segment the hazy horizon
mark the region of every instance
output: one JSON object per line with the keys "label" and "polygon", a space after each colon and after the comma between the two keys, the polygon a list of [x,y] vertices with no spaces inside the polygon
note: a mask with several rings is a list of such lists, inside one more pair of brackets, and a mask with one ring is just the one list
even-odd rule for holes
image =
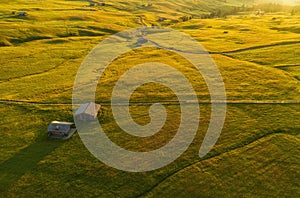
{"label": "hazy horizon", "polygon": [[272,3],[276,3],[288,5],[294,5],[292,6],[299,5],[300,5],[300,0],[255,0],[254,2],[257,4],[268,2]]}

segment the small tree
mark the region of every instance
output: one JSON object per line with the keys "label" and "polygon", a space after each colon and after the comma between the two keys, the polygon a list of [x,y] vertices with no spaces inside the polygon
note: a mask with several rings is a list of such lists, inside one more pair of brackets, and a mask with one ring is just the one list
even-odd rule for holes
{"label": "small tree", "polygon": [[295,11],[296,10],[292,9],[291,14],[293,17],[295,15]]}

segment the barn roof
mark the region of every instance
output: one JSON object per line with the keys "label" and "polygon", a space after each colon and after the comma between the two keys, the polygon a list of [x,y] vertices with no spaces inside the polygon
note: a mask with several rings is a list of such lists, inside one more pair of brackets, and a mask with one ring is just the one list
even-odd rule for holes
{"label": "barn roof", "polygon": [[100,107],[101,106],[93,102],[88,103],[82,104],[76,112],[75,115],[84,114],[95,116],[98,112]]}
{"label": "barn roof", "polygon": [[52,121],[48,127],[48,131],[66,132],[67,132],[71,129],[71,125],[73,125],[73,123],[69,122],[63,122],[53,121],[53,123]]}

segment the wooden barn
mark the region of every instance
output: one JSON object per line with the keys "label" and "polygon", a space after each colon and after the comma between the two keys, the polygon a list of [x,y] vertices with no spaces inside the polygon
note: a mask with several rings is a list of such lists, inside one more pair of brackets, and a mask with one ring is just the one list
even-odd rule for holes
{"label": "wooden barn", "polygon": [[100,108],[100,105],[93,102],[88,103],[82,104],[76,112],[75,114],[75,118],[76,120],[85,121],[93,121],[97,119],[98,112]]}
{"label": "wooden barn", "polygon": [[76,128],[72,128],[74,124],[75,123],[66,122],[62,122],[54,121],[50,123],[48,127],[48,136],[54,138],[67,139],[71,137],[76,131]]}

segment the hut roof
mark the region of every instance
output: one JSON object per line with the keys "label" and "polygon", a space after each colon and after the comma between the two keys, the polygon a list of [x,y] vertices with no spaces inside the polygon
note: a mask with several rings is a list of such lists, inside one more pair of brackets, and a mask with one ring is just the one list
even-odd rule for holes
{"label": "hut roof", "polygon": [[67,132],[72,128],[70,127],[74,124],[70,122],[63,122],[53,121],[53,123],[52,121],[48,127],[48,131],[53,131],[62,132],[66,133]]}
{"label": "hut roof", "polygon": [[88,103],[82,104],[76,112],[75,115],[84,114],[91,115],[93,116],[97,114],[99,110],[100,107],[101,106],[93,102]]}

